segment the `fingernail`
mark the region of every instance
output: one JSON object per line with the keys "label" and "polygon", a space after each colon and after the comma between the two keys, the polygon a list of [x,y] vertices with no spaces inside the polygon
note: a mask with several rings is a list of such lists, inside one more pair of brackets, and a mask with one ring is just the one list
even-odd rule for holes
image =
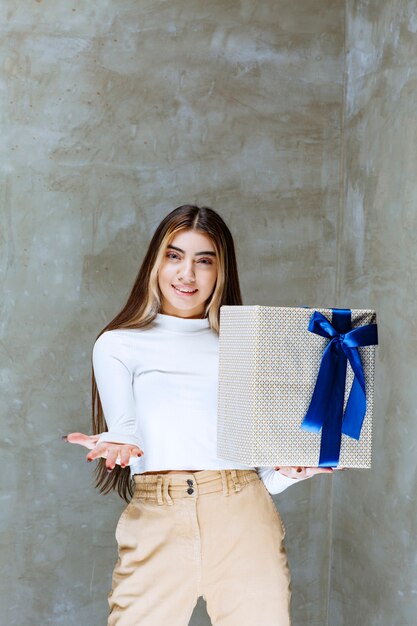
{"label": "fingernail", "polygon": [[63,435],[62,438],[63,440],[68,441],[67,436],[68,435]]}
{"label": "fingernail", "polygon": [[93,459],[87,458],[88,463],[89,462],[92,462]]}

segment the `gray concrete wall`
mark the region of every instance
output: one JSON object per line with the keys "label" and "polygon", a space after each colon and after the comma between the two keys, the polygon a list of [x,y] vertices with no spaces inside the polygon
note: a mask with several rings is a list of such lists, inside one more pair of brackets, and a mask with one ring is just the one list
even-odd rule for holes
{"label": "gray concrete wall", "polygon": [[370,471],[353,470],[334,478],[333,525],[333,548],[329,626],[411,626],[416,623],[417,607],[417,520],[416,452],[417,325],[415,311],[417,252],[417,188],[416,184],[417,136],[417,3],[401,1],[359,1],[347,0],[347,78],[344,156],[344,193],[346,202],[341,225],[340,266],[338,292],[339,305],[375,307],[379,315],[380,343],[378,350],[374,444],[374,468]]}
{"label": "gray concrete wall", "polygon": [[[1,216],[1,315],[2,505],[0,511],[2,546],[1,616],[6,624],[21,626],[29,624],[98,626],[105,623],[111,571],[116,557],[114,529],[123,504],[116,496],[100,497],[91,487],[91,471],[81,450],[63,443],[59,437],[69,431],[88,430],[90,407],[90,354],[95,335],[122,305],[155,226],[169,210],[185,202],[207,203],[220,211],[235,232],[245,303],[329,305],[336,297],[336,236],[339,205],[339,163],[343,93],[343,1],[312,0],[209,2],[130,0],[68,3],[61,0],[39,0],[26,3],[4,0],[1,4],[2,183]],[[295,626],[322,626],[326,620],[328,589],[330,498],[330,477],[319,477],[276,498],[287,527],[289,555],[293,574]],[[191,624],[209,624],[203,604],[199,603]]]}

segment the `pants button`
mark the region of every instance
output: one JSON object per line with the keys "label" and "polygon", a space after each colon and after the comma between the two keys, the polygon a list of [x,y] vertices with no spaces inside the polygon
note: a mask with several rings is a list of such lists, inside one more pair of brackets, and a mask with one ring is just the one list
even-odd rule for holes
{"label": "pants button", "polygon": [[187,489],[187,493],[190,494],[191,494],[195,491],[190,487],[191,488]]}

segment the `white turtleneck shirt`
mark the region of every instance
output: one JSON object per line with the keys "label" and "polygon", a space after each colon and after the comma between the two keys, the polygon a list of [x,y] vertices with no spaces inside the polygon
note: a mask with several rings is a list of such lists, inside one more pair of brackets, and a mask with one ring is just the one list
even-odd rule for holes
{"label": "white turtleneck shirt", "polygon": [[278,493],[300,480],[288,478],[271,467],[254,467],[220,458],[216,455],[217,441],[217,408],[219,340],[218,335],[210,326],[208,318],[199,319],[179,317],[158,313],[151,324],[139,329],[117,329],[104,332],[95,342],[92,353],[93,369],[108,431],[101,434],[97,445],[102,442],[126,443],[138,446],[144,453],[141,457],[130,457],[130,475],[151,471],[174,470],[233,469],[255,469],[271,495]]}

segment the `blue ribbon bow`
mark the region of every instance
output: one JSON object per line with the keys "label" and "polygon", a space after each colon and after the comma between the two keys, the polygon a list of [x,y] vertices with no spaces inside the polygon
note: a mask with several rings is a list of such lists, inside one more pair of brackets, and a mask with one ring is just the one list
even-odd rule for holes
{"label": "blue ribbon bow", "polygon": [[[365,378],[358,346],[376,345],[378,341],[377,324],[370,324],[351,329],[351,309],[332,309],[332,324],[318,311],[314,312],[310,319],[308,330],[330,340],[323,353],[318,375],[310,405],[300,428],[310,432],[322,432],[319,466],[326,467],[336,467],[339,461],[342,433],[358,440],[366,411],[366,399]],[[354,379],[344,415],[343,413],[347,366],[348,359],[354,372]]]}

